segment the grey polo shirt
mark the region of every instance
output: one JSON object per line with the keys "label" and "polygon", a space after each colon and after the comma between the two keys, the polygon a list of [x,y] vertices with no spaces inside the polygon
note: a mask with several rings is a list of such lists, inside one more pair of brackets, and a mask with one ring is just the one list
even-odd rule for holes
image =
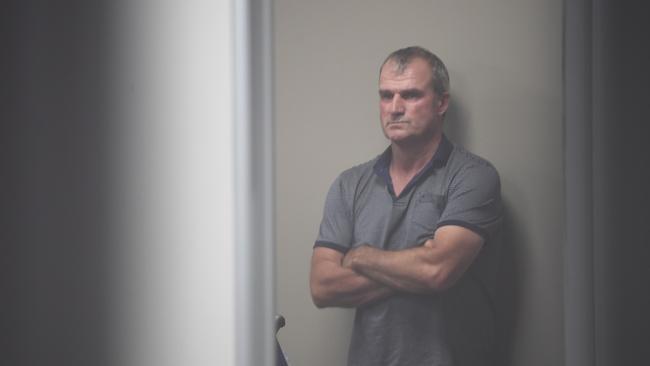
{"label": "grey polo shirt", "polygon": [[480,234],[486,240],[477,258],[456,285],[446,291],[424,295],[403,293],[357,308],[348,359],[348,365],[386,366],[463,365],[492,365],[495,336],[494,282],[501,218],[500,183],[498,173],[488,161],[452,144],[444,135],[435,155],[396,198],[388,171],[391,157],[390,147],[381,155],[370,161],[345,171],[336,178],[327,195],[323,217],[315,247],[327,247],[344,253],[355,246],[367,244],[386,250],[399,250],[421,245],[434,234],[438,227],[449,225],[461,226]]}

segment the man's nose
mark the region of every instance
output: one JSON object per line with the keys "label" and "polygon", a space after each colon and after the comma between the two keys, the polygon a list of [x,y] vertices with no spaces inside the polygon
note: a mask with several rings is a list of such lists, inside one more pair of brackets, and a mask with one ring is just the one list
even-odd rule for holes
{"label": "man's nose", "polygon": [[403,114],[404,112],[404,101],[398,93],[393,96],[391,108],[391,113],[396,114]]}

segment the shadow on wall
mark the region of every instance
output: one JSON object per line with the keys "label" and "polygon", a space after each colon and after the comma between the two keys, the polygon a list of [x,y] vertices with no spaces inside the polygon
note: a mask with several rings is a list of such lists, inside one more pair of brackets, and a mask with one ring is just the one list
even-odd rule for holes
{"label": "shadow on wall", "polygon": [[468,114],[465,108],[463,108],[462,100],[453,95],[445,118],[444,127],[446,135],[455,143],[462,146],[467,146],[468,142]]}
{"label": "shadow on wall", "polygon": [[[519,316],[524,271],[521,267],[522,245],[524,241],[523,223],[519,221],[514,213],[515,211],[508,197],[514,196],[503,191],[503,212],[504,218],[503,223],[501,255],[497,277],[497,312],[499,328],[498,341],[499,365],[511,365],[514,348],[514,338]],[[448,137],[456,144],[465,147],[471,144],[469,140],[469,112],[463,103],[462,99],[454,95],[451,101],[445,120],[445,131]]]}
{"label": "shadow on wall", "polygon": [[521,244],[525,240],[523,231],[521,229],[523,224],[518,221],[506,194],[503,198],[503,222],[500,264],[497,276],[497,312],[499,328],[498,340],[499,348],[499,365],[512,365],[511,355],[513,355],[515,330],[518,325],[523,279],[523,269],[521,265],[522,248]]}

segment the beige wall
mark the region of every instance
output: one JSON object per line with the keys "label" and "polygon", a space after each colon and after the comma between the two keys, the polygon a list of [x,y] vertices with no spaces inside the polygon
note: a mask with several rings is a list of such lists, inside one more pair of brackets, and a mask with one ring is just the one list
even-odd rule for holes
{"label": "beige wall", "polygon": [[325,194],[332,180],[343,170],[376,156],[387,145],[379,129],[376,84],[379,64],[391,50],[417,43],[432,50],[445,61],[451,73],[452,105],[446,128],[451,138],[493,162],[501,174],[503,194],[507,209],[506,232],[508,253],[504,260],[504,307],[513,340],[509,354],[513,365],[563,365],[562,273],[563,221],[562,26],[562,1],[411,1],[407,3],[379,0],[336,2],[309,0],[275,0],[275,45],[277,178],[277,306],[288,322],[278,338],[294,366],[344,365],[353,311],[337,309],[317,310],[311,303],[308,288],[309,259],[320,220]]}

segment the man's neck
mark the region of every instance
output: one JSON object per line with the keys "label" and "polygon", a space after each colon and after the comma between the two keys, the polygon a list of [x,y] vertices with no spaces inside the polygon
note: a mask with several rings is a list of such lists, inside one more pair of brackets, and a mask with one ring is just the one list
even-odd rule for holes
{"label": "man's neck", "polygon": [[392,161],[391,159],[391,170],[395,173],[402,175],[413,175],[420,171],[432,158],[437,150],[442,140],[442,134],[438,134],[431,139],[418,144],[401,144],[393,143],[391,146]]}

